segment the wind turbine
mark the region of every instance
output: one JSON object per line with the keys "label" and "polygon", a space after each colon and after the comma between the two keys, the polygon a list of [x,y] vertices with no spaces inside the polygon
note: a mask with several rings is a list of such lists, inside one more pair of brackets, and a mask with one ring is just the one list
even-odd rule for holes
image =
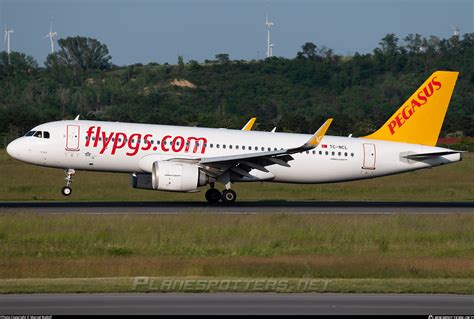
{"label": "wind turbine", "polygon": [[453,36],[460,36],[460,31],[459,27],[453,26],[455,25],[450,25],[453,30]]}
{"label": "wind turbine", "polygon": [[49,32],[45,37],[50,39],[51,49],[51,53],[54,53],[54,37],[58,36],[57,35],[57,32],[53,32],[52,29],[53,23],[53,19],[51,19],[50,27],[50,31]]}
{"label": "wind turbine", "polygon": [[268,18],[268,14],[267,12],[265,25],[267,28],[267,50],[266,55],[267,53],[267,58],[273,56],[273,50],[274,44],[271,43],[271,38],[270,29],[274,24],[271,20],[270,22]]}
{"label": "wind turbine", "polygon": [[6,43],[7,47],[8,61],[10,64],[10,54],[11,50],[10,45],[11,33],[14,33],[14,30],[9,28],[8,27],[6,24],[5,29],[4,43]]}

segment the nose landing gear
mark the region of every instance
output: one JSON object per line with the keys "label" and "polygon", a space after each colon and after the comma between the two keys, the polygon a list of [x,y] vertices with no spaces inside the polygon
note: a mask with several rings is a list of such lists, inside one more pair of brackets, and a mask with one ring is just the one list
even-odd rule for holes
{"label": "nose landing gear", "polygon": [[71,186],[73,181],[72,177],[74,176],[75,172],[75,170],[73,169],[68,169],[65,171],[66,175],[66,179],[65,177],[66,185],[61,190],[62,195],[67,196],[69,196],[72,192],[72,188],[69,186]]}

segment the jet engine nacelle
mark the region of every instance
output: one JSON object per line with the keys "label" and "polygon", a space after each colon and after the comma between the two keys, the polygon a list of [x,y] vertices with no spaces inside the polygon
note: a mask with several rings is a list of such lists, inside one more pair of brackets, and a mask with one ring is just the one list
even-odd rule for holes
{"label": "jet engine nacelle", "polygon": [[142,189],[147,189],[171,191],[184,192],[195,191],[197,187],[206,185],[208,182],[208,176],[200,170],[197,165],[177,162],[157,161],[152,164],[152,173],[133,173],[131,183],[133,188]]}
{"label": "jet engine nacelle", "polygon": [[152,189],[157,190],[184,192],[194,191],[200,186],[205,186],[208,182],[208,176],[199,169],[198,165],[179,162],[169,161],[157,161],[152,164],[151,185]]}

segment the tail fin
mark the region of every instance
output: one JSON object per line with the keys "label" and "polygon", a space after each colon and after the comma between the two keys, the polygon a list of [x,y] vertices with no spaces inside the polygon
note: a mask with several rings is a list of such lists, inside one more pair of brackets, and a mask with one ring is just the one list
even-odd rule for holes
{"label": "tail fin", "polygon": [[423,84],[389,119],[381,128],[372,134],[364,137],[370,139],[383,140],[435,146],[437,141],[452,94],[458,76],[458,72],[444,71],[437,71],[432,74]]}

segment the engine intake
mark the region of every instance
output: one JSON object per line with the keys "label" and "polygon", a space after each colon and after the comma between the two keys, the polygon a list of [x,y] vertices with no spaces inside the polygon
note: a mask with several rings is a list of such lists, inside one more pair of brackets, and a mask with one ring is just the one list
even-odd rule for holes
{"label": "engine intake", "polygon": [[155,161],[152,166],[151,183],[152,189],[157,190],[161,190],[183,192],[195,191],[199,186],[205,186],[208,182],[208,176],[199,169],[198,165],[185,163],[169,161]]}

